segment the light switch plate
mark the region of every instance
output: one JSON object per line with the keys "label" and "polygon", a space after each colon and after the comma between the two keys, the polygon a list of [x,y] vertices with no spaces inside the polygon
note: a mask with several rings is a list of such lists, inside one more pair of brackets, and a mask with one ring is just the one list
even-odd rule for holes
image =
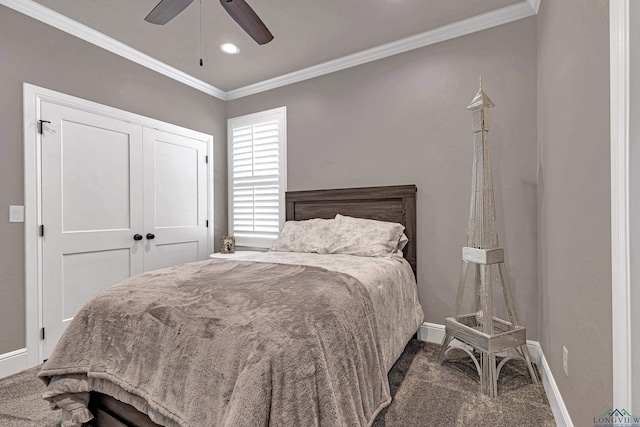
{"label": "light switch plate", "polygon": [[24,222],[24,206],[15,206],[11,205],[10,207],[9,205],[9,222],[16,222],[20,223]]}

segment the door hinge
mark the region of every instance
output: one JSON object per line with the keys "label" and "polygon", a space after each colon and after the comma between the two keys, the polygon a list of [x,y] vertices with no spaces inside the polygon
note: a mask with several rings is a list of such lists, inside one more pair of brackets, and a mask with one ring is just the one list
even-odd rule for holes
{"label": "door hinge", "polygon": [[209,220],[206,220],[206,226],[208,229],[209,225]]}
{"label": "door hinge", "polygon": [[45,338],[45,328],[43,328],[45,327],[41,328],[41,339],[44,340]]}
{"label": "door hinge", "polygon": [[43,135],[44,129],[44,123],[52,123],[49,121],[43,120],[39,120],[39,132],[42,136]]}
{"label": "door hinge", "polygon": [[40,225],[39,228],[39,235],[42,237],[44,237],[44,225]]}
{"label": "door hinge", "polygon": [[205,163],[209,163],[209,159],[207,154],[205,157]]}

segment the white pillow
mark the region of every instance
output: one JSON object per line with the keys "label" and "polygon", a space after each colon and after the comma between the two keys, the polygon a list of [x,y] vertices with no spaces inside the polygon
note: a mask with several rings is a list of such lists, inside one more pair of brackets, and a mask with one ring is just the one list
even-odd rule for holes
{"label": "white pillow", "polygon": [[346,254],[375,257],[382,257],[391,256],[394,252],[398,250],[398,246],[405,227],[402,224],[365,219],[349,217],[338,214],[335,218],[335,223],[334,230],[329,252],[333,254]]}
{"label": "white pillow", "polygon": [[293,221],[287,221],[284,226],[279,236],[270,248],[271,251],[314,253],[328,253],[328,248],[331,237],[332,238],[335,220],[333,219],[309,219],[311,220]]}
{"label": "white pillow", "polygon": [[400,252],[401,256],[402,255],[402,251],[404,247],[405,247],[409,240],[405,233],[402,233],[397,245],[396,252]]}

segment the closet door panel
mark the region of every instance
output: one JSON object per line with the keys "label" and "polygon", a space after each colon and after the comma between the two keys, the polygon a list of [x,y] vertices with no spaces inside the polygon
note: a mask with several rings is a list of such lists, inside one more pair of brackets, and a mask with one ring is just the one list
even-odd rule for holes
{"label": "closet door panel", "polygon": [[208,255],[207,242],[207,167],[206,162],[207,144],[203,141],[154,129],[145,128],[143,132],[144,148],[145,251],[144,266],[145,271],[152,270],[181,263],[205,259]]}
{"label": "closet door panel", "polygon": [[134,165],[142,165],[142,127],[122,121],[53,103],[42,102],[42,114],[50,123],[44,124],[42,143],[42,218],[44,226],[44,235],[42,239],[42,316],[45,333],[43,356],[47,358],[68,324],[85,302],[102,289],[125,278],[143,271],[143,244],[132,237],[143,230],[143,188],[141,167]]}

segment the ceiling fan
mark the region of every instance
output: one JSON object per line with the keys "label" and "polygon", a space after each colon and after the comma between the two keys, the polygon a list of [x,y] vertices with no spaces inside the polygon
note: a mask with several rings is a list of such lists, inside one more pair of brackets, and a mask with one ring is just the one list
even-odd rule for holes
{"label": "ceiling fan", "polygon": [[[220,0],[220,2],[229,15],[260,45],[270,42],[274,37],[263,22],[257,15],[253,9],[243,0]],[[145,18],[146,21],[154,24],[163,25],[170,21],[180,13],[194,1],[192,0],[161,0],[149,14]]]}

